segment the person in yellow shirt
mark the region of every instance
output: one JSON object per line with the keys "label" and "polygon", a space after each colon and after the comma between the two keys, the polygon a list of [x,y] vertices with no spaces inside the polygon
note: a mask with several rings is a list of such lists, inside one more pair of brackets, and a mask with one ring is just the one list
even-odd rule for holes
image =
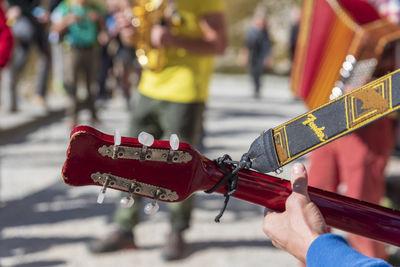
{"label": "person in yellow shirt", "polygon": [[[202,129],[203,114],[208,96],[208,88],[213,68],[214,56],[223,53],[227,45],[226,29],[224,15],[225,5],[224,0],[175,0],[176,13],[181,17],[181,23],[174,26],[153,25],[151,32],[152,47],[163,49],[163,65],[160,70],[144,69],[138,89],[139,95],[132,111],[130,130],[130,135],[136,138],[141,131],[149,132],[156,138],[168,138],[172,134],[177,134],[182,141],[187,142],[194,146],[198,145]],[[118,208],[114,218],[119,230],[104,239],[95,241],[89,245],[89,249],[95,253],[107,252],[125,248],[135,248],[133,229],[139,220],[139,198],[135,198],[135,205],[130,209]],[[183,202],[169,204],[171,229],[161,256],[166,260],[175,260],[183,257],[185,245],[182,233],[188,228],[194,201],[193,197]],[[121,28],[120,35],[124,43],[132,43],[132,37],[135,32],[130,20],[121,16],[116,19]]]}

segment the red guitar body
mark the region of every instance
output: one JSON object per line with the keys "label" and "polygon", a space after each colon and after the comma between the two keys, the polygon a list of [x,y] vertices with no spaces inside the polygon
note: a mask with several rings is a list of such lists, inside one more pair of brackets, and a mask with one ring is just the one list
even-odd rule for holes
{"label": "red guitar body", "polygon": [[[118,148],[117,158],[109,156],[114,144],[114,137],[100,132],[90,127],[84,126],[79,126],[72,131],[66,161],[63,167],[62,174],[65,183],[72,186],[94,185],[103,186],[105,180],[95,180],[103,174],[112,178],[109,187],[119,190],[128,191],[130,181],[142,189],[134,192],[145,197],[151,197],[157,190],[164,193],[160,200],[169,202],[182,201],[195,192],[208,190],[218,183],[225,175],[215,162],[205,157],[186,143],[180,143],[176,162],[172,160],[166,161],[167,154],[171,153],[168,141],[156,141],[146,150],[152,157],[137,158],[143,147],[136,138],[122,137],[121,144]],[[318,206],[326,220],[327,224],[333,227],[398,246],[400,246],[400,212],[369,203],[314,188],[309,186],[309,194],[312,201]],[[238,191],[232,196],[277,211],[284,211],[286,198],[291,194],[291,186],[289,181],[249,170],[241,170],[238,175],[239,179]],[[224,185],[216,192],[226,194],[226,189]],[[138,150],[130,152],[130,148]]]}

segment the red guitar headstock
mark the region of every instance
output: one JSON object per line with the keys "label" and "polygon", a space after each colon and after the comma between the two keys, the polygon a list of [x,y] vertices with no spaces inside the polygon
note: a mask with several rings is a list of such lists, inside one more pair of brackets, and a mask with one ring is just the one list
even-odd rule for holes
{"label": "red guitar headstock", "polygon": [[[167,202],[176,202],[184,200],[196,191],[217,192],[226,195],[225,206],[230,195],[277,211],[284,211],[286,198],[291,194],[290,182],[274,177],[249,170],[242,169],[237,174],[238,180],[225,180],[230,177],[229,172],[233,170],[229,164],[223,166],[206,158],[188,144],[180,143],[178,149],[167,141],[141,142],[136,138],[118,137],[114,140],[113,136],[102,133],[90,127],[81,126],[74,129],[71,134],[70,145],[67,151],[67,158],[62,171],[62,176],[66,184],[73,186],[98,185],[103,187],[99,196],[98,202],[102,201],[104,190],[108,187]],[[329,225],[347,231],[399,246],[400,234],[399,220],[400,216],[399,212],[336,194],[309,187],[308,191],[311,199],[319,208]],[[154,202],[145,207],[145,213],[152,214],[159,208]],[[126,207],[133,203],[131,197],[120,203]],[[225,182],[229,182],[230,187],[237,182],[238,187],[229,188]],[[220,219],[221,212],[216,219]],[[152,143],[147,146],[142,145]]]}
{"label": "red guitar headstock", "polygon": [[88,126],[79,126],[72,131],[70,138],[70,143],[67,153],[67,158],[62,171],[62,176],[66,184],[74,186],[97,185],[107,187],[169,202],[175,202],[184,200],[194,192],[200,190],[205,190],[208,186],[206,180],[207,174],[204,165],[212,162],[204,157],[189,145],[181,142],[177,150],[171,149],[168,141],[155,140],[151,146],[147,147],[143,145],[135,138],[121,137],[121,145],[114,145],[114,137],[100,132]]}

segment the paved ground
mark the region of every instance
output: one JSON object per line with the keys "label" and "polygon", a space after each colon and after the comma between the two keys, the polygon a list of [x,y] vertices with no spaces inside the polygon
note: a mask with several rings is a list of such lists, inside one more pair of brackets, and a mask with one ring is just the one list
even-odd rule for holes
{"label": "paved ground", "polygon": [[[11,117],[0,113],[0,153],[0,200],[4,203],[0,210],[0,266],[101,266],[227,266],[231,267],[248,266],[296,266],[296,260],[282,251],[275,249],[262,233],[261,228],[263,209],[242,201],[232,200],[220,224],[213,223],[213,218],[218,212],[223,200],[222,196],[198,194],[196,209],[194,210],[193,227],[185,234],[190,245],[186,259],[171,263],[163,263],[158,256],[168,228],[166,207],[162,204],[160,212],[153,216],[143,216],[143,223],[136,228],[137,243],[142,249],[135,251],[129,250],[97,256],[88,253],[85,246],[89,241],[102,236],[114,228],[110,223],[115,203],[119,200],[119,193],[108,191],[104,205],[97,205],[96,198],[99,188],[91,187],[70,188],[62,183],[60,174],[68,142],[68,131],[66,119],[61,116],[65,101],[54,96],[55,105],[51,106],[52,116],[31,105],[25,107],[21,115]],[[226,153],[237,159],[247,150],[250,143],[261,131],[275,126],[301,113],[305,110],[302,104],[292,98],[288,89],[288,78],[269,76],[264,77],[263,98],[259,100],[253,99],[247,76],[215,75],[211,88],[211,95],[205,123],[206,135],[204,142],[206,149],[205,154],[211,159]],[[117,98],[107,104],[101,112],[102,125],[98,127],[109,134],[118,127],[123,135],[127,134],[128,114],[121,99]],[[388,169],[388,174],[396,174],[398,167],[397,160],[393,159]],[[41,127],[37,129],[37,119],[31,119],[41,117]],[[282,176],[288,178],[287,166]],[[84,119],[88,117],[87,112],[81,112]]]}

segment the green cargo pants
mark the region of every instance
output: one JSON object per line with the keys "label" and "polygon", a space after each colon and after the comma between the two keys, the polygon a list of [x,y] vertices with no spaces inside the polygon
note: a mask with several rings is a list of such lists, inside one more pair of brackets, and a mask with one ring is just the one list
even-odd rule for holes
{"label": "green cargo pants", "polygon": [[[132,111],[130,130],[130,136],[135,137],[142,131],[150,133],[157,139],[169,139],[169,136],[174,133],[178,135],[179,139],[194,146],[198,145],[202,131],[203,114],[205,107],[205,103],[192,103],[188,104],[157,100],[139,94],[136,102]],[[181,232],[189,227],[191,212],[194,205],[194,198],[193,196],[182,202],[176,203],[168,203],[168,207],[170,211],[170,216],[171,230]],[[114,220],[122,231],[131,231],[139,221],[139,217],[141,206],[141,197],[135,196],[135,205],[131,208],[124,208],[118,207],[114,216]]]}

